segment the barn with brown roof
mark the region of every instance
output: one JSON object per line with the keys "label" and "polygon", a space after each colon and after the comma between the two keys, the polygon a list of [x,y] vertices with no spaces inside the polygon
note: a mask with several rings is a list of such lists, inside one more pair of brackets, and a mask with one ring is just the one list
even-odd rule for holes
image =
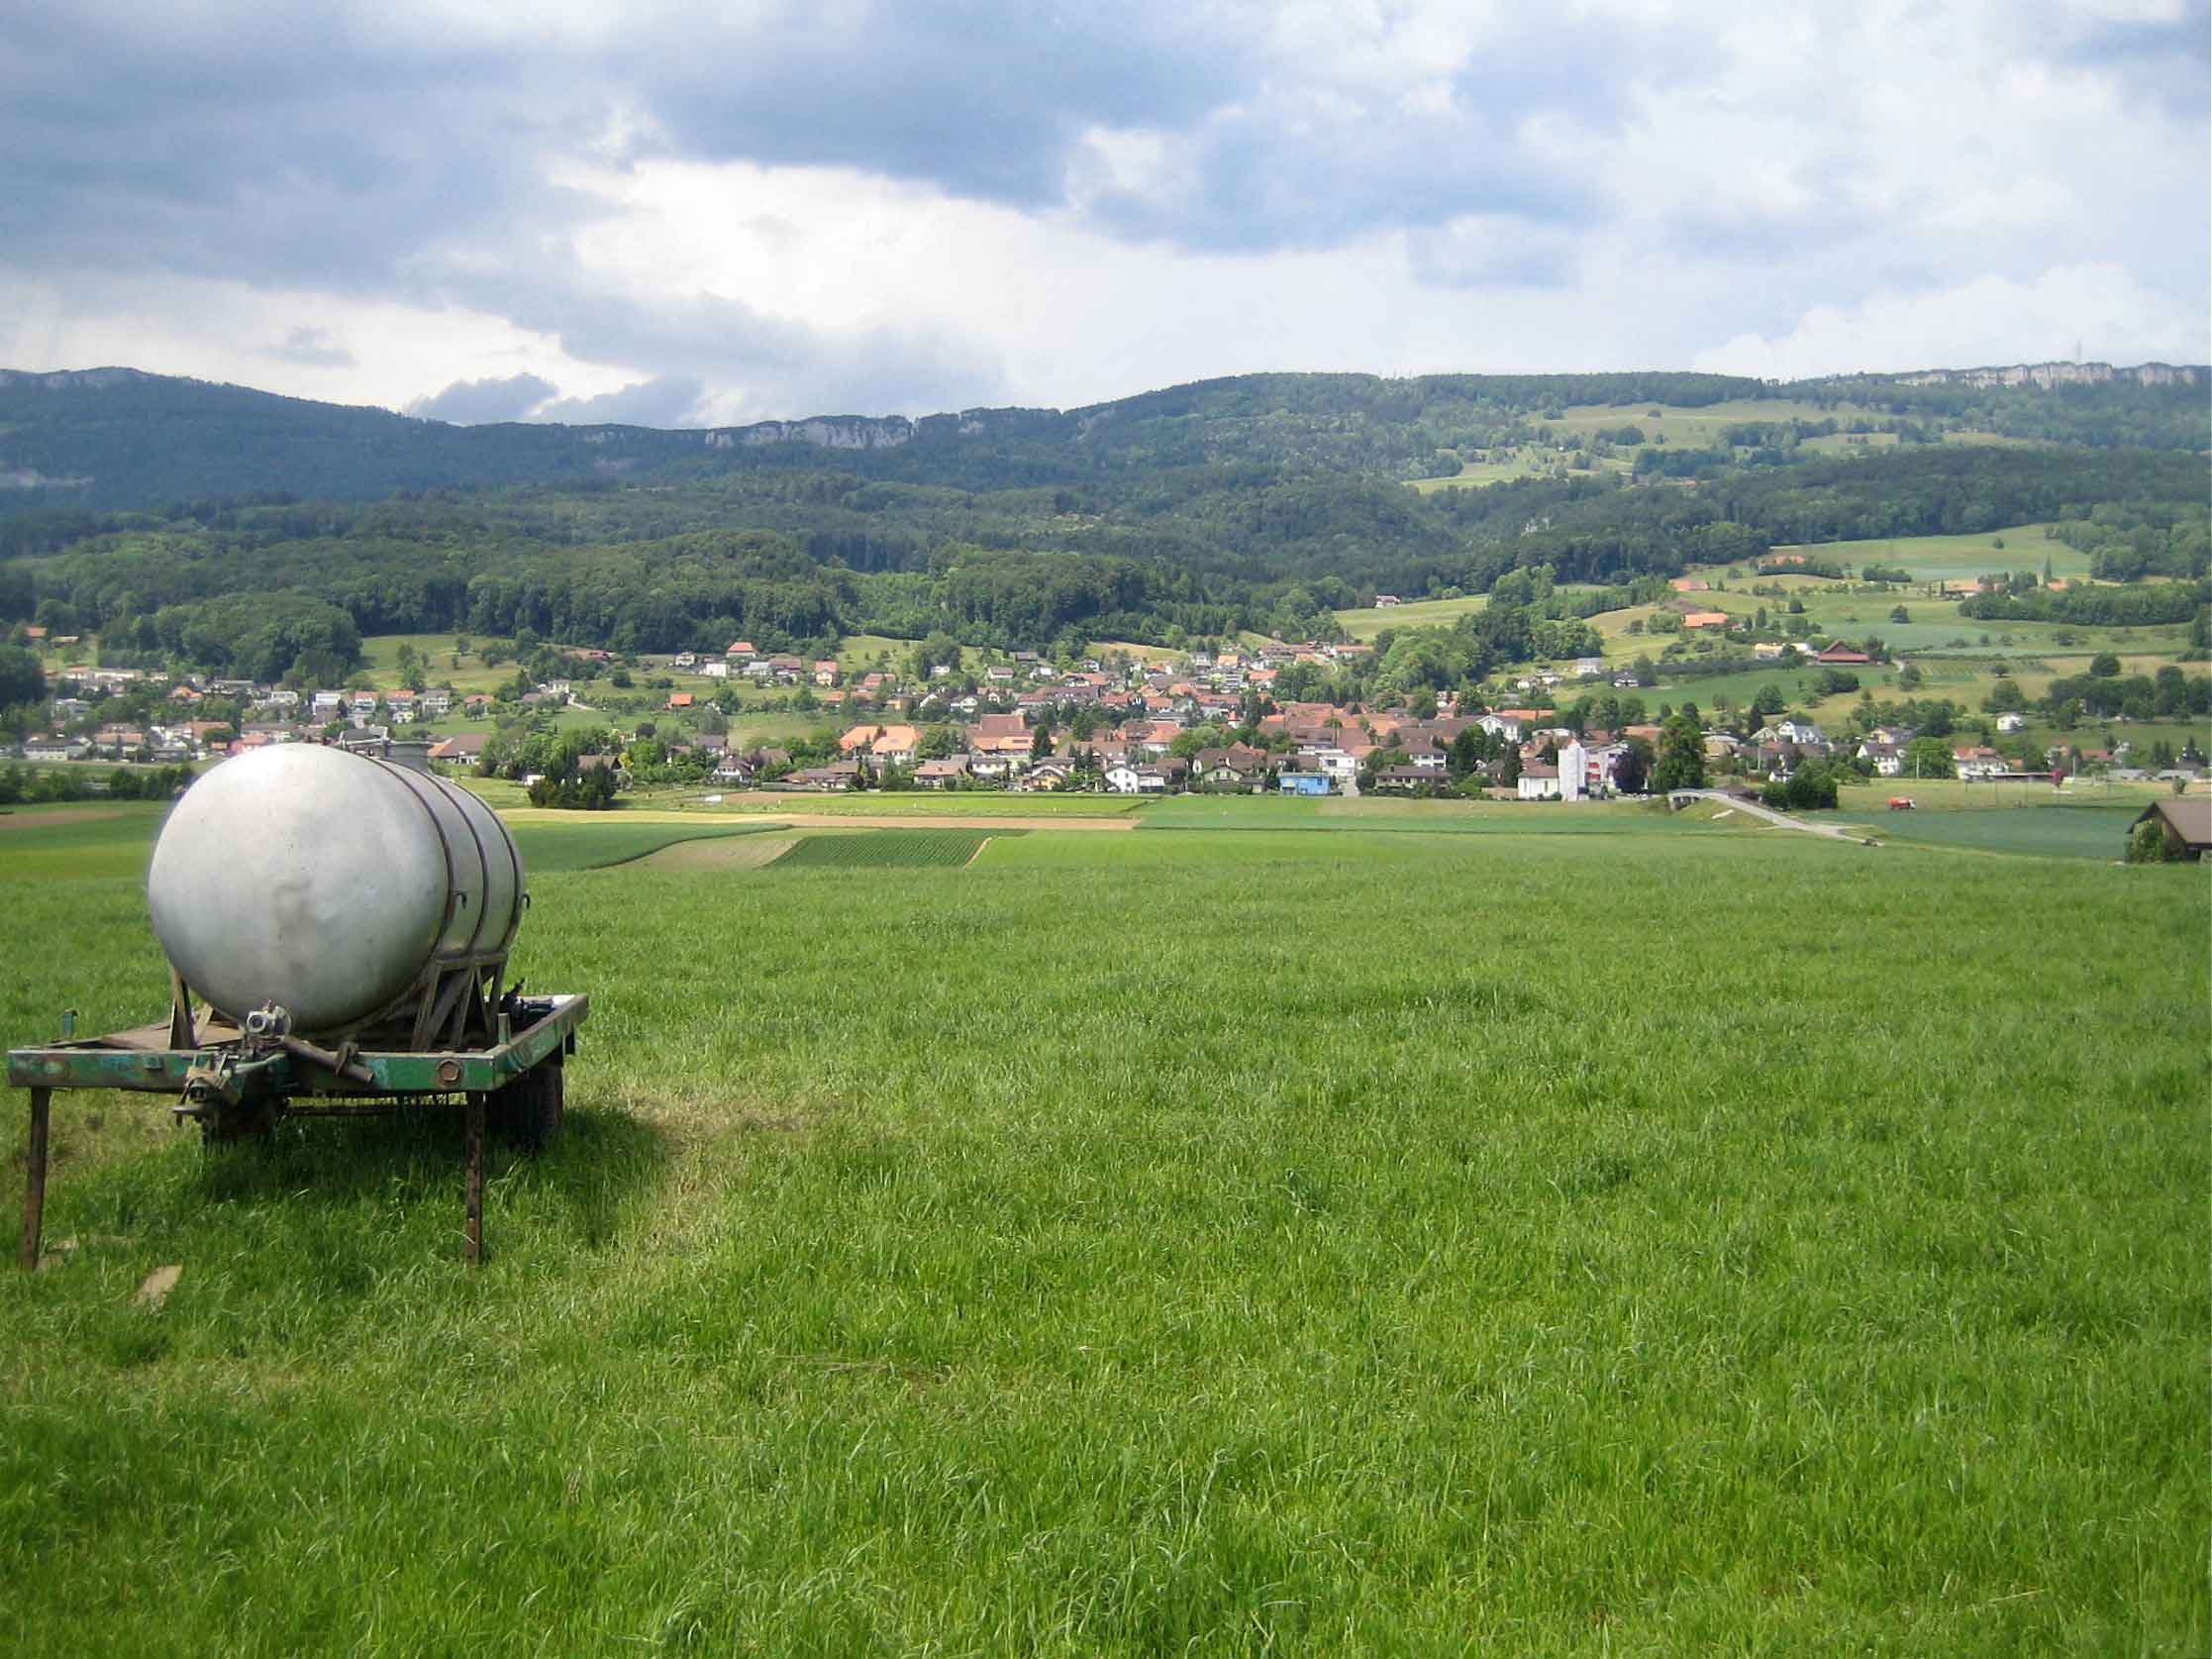
{"label": "barn with brown roof", "polygon": [[2160,823],[2165,847],[2165,856],[2170,860],[2200,861],[2212,843],[2212,795],[2160,800],[2151,805],[2130,824],[2131,842],[2138,826],[2155,819]]}

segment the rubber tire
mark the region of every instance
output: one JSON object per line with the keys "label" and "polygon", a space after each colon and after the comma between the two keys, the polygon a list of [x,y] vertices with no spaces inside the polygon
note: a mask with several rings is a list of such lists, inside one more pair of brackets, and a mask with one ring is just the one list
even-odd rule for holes
{"label": "rubber tire", "polygon": [[281,1101],[262,1101],[254,1105],[234,1107],[214,1106],[198,1120],[203,1146],[234,1145],[250,1142],[265,1142],[273,1139],[275,1127],[282,1110]]}
{"label": "rubber tire", "polygon": [[559,1136],[564,1104],[563,1068],[557,1059],[546,1059],[493,1094],[487,1102],[487,1128],[523,1151],[533,1153],[545,1150]]}

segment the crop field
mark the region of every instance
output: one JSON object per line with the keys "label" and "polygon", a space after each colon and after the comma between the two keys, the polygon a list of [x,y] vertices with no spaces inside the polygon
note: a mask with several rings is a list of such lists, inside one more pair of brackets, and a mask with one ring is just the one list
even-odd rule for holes
{"label": "crop field", "polygon": [[805,836],[772,863],[778,873],[796,870],[852,870],[962,868],[971,863],[979,849],[994,837],[986,833],[955,830],[871,830]]}
{"label": "crop field", "polygon": [[1641,801],[1608,802],[1569,807],[1554,802],[1390,799],[1385,797],[1289,798],[1276,796],[1183,795],[1147,802],[1137,826],[1148,835],[1170,828],[1233,831],[1357,831],[1370,833],[1568,835],[1664,833],[1674,822],[1663,807]]}
{"label": "crop field", "polygon": [[761,790],[756,792],[731,792],[719,803],[686,804],[686,811],[700,814],[834,817],[923,817],[955,820],[974,818],[1032,818],[1046,821],[1084,818],[1120,818],[1139,810],[1140,802],[1136,796],[972,790],[944,793],[919,789],[889,794],[876,791],[852,793]]}
{"label": "crop field", "polygon": [[2129,826],[2143,808],[2135,803],[2117,806],[2068,804],[2030,807],[1993,806],[1946,811],[1883,812],[1868,821],[1869,830],[1887,840],[2003,853],[2097,859],[2111,864],[2122,858]]}
{"label": "crop field", "polygon": [[160,802],[95,802],[37,806],[18,806],[0,812],[0,884],[32,883],[96,877],[122,878],[141,882],[164,809]]}
{"label": "crop field", "polygon": [[[1425,834],[1417,811],[1199,815],[1175,829],[994,838],[973,865],[855,882],[846,868],[663,869],[699,842],[607,870],[542,870],[514,968],[534,985],[591,992],[562,1140],[541,1158],[493,1157],[483,1271],[459,1265],[459,1141],[453,1121],[287,1123],[267,1144],[202,1150],[154,1096],[58,1095],[44,1271],[0,1274],[0,1637],[14,1652],[609,1651],[1159,1653],[1163,1651],[2205,1651],[2206,1456],[2204,872],[1732,832],[1623,812],[1613,835],[1548,833],[1570,814],[1469,808],[1528,833]],[[91,1031],[151,1018],[166,985],[139,888],[77,821],[86,873],[6,882],[22,952],[0,978],[0,1040],[43,1041],[65,1006]],[[136,1293],[164,1264],[182,1273],[158,1306]]]}
{"label": "crop field", "polygon": [[755,834],[776,828],[771,824],[718,827],[698,823],[678,824],[609,820],[598,815],[567,814],[569,823],[539,822],[513,825],[513,833],[530,875],[611,867],[644,858],[671,846],[690,842]]}

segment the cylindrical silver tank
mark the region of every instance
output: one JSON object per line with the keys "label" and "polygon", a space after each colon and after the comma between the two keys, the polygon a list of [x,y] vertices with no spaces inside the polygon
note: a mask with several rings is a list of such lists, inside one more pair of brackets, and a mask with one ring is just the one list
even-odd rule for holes
{"label": "cylindrical silver tank", "polygon": [[439,778],[326,746],[274,745],[224,762],[195,782],[171,811],[154,849],[148,879],[151,924],[172,965],[203,999],[236,1020],[271,1001],[290,1011],[294,1032],[339,1034],[381,1013],[439,965],[504,960],[519,926],[524,879],[520,855],[500,819],[476,797]]}

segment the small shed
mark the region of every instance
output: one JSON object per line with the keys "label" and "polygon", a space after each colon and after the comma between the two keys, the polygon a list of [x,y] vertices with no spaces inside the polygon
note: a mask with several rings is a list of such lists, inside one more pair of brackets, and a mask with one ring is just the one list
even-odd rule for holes
{"label": "small shed", "polygon": [[2130,835],[2131,841],[2138,827],[2147,821],[2157,820],[2161,826],[2168,860],[2199,861],[2212,845],[2212,796],[2201,796],[2158,800],[2131,822]]}

